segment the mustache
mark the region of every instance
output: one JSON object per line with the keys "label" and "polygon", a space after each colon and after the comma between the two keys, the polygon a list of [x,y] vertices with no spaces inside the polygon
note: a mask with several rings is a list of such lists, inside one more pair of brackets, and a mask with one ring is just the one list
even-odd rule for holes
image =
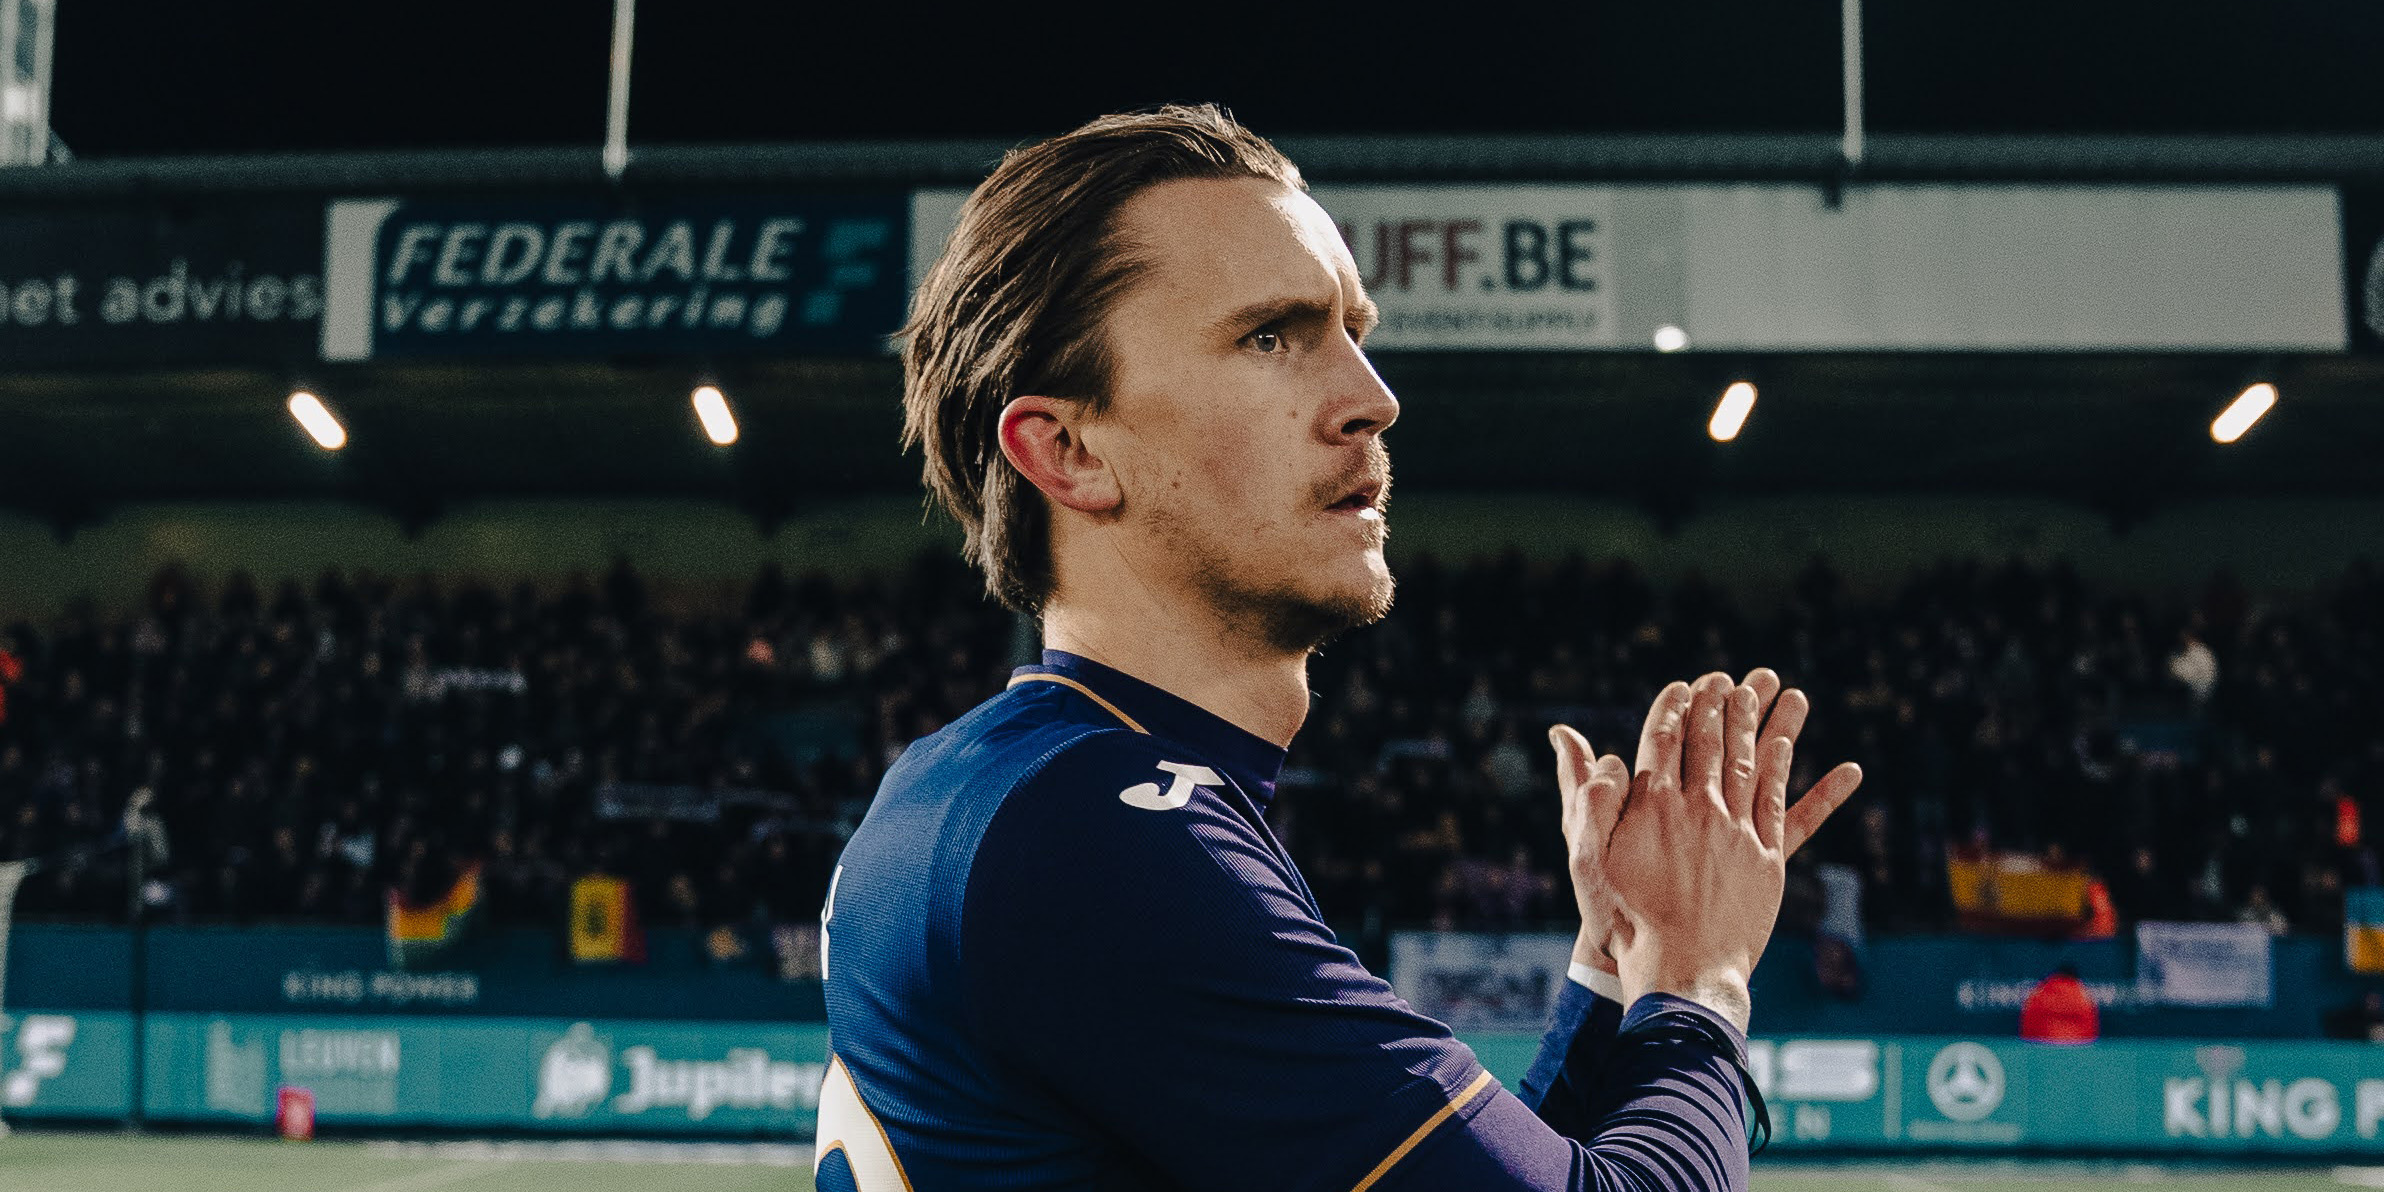
{"label": "mustache", "polygon": [[1312,494],[1314,502],[1320,506],[1329,506],[1370,483],[1380,486],[1376,501],[1377,507],[1387,505],[1391,484],[1391,466],[1387,450],[1378,439],[1369,439],[1363,460],[1316,488]]}

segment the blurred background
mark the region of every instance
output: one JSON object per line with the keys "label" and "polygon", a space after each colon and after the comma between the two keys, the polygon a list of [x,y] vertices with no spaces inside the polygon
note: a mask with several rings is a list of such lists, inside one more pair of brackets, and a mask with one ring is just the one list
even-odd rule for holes
{"label": "blurred background", "polygon": [[[1394,614],[1323,651],[1274,822],[1343,942],[1514,1083],[1555,993],[1572,935],[1546,726],[1561,719],[1626,755],[1653,693],[1671,679],[1769,665],[1814,699],[1794,790],[1842,759],[1864,765],[1863,790],[1794,864],[1780,930],[1757,978],[1755,1071],[1776,1125],[1758,1185],[1908,1188],[2009,1178],[1931,1157],[2124,1157],[2136,1167],[2027,1168],[2036,1180],[2286,1186],[2373,1182],[2384,1103],[2384,571],[2384,14],[2362,6],[2007,3],[1968,11],[1808,2],[1257,12],[831,9],[737,3],[156,6],[99,0],[0,0],[0,863],[0,1120],[0,1184],[112,1189],[162,1169],[190,1187],[804,1186],[824,1052],[817,922],[833,860],[900,750],[994,693],[1039,647],[1035,626],[987,601],[898,446],[900,369],[888,341],[965,195],[1007,148],[1115,109],[1219,101],[1298,160],[1386,315],[1369,351],[1397,394]],[[373,1146],[258,1149],[244,1138],[316,1128]]]}

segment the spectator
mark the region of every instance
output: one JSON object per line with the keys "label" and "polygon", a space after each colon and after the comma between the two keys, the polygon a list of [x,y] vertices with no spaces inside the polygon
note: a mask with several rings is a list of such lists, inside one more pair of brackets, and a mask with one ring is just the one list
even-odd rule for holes
{"label": "spectator", "polygon": [[2027,1041],[2069,1044],[2092,1043],[2099,1037],[2099,1012],[2079,979],[2075,966],[2065,961],[2033,990],[2022,1007],[2020,1036]]}
{"label": "spectator", "polygon": [[[1816,701],[1792,784],[1809,786],[1816,759],[1865,765],[1865,805],[1812,849],[1860,880],[1860,922],[1871,930],[1939,930],[1951,923],[1947,841],[2047,855],[2057,846],[2110,879],[2112,920],[2253,915],[2268,928],[2326,929],[2345,887],[2375,880],[2358,798],[2384,784],[2384,674],[2384,573],[2357,566],[2311,598],[2256,600],[2223,574],[2188,608],[2122,592],[2094,595],[2070,567],[1950,561],[1883,592],[1860,594],[1817,559],[1762,616],[1702,579],[1660,588],[1625,562],[1533,561],[1512,553],[1457,567],[1425,555],[1401,562],[1399,609],[1321,652],[1310,673],[1318,698],[1271,813],[1329,917],[1371,938],[1399,926],[1508,927],[1561,918],[1562,857],[1544,725],[1560,718],[1629,757],[1647,703],[1662,683],[1708,669],[1771,665]],[[845,583],[768,569],[728,600],[703,603],[625,565],[549,586],[327,573],[308,585],[231,578],[210,594],[178,567],[159,572],[142,607],[112,618],[83,603],[0,638],[15,673],[0,730],[0,856],[43,855],[105,837],[132,791],[148,786],[174,843],[171,915],[213,921],[295,917],[373,923],[384,887],[482,860],[491,919],[557,924],[570,878],[608,860],[645,875],[636,892],[650,921],[753,931],[814,916],[836,851],[893,756],[998,689],[1033,628],[990,604],[956,559],[932,559],[902,574]],[[22,914],[89,917],[123,914],[121,858],[102,854],[20,893]]]}

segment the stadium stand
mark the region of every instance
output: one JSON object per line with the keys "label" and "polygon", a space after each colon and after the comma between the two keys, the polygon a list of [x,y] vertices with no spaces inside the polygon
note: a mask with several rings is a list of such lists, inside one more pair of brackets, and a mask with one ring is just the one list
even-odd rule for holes
{"label": "stadium stand", "polygon": [[[1312,673],[1318,705],[1292,752],[1276,824],[1334,920],[1371,942],[1395,924],[1490,930],[1541,926],[1570,916],[1543,727],[1568,720],[1604,749],[1625,749],[1656,686],[1710,669],[1770,664],[1817,699],[1796,790],[1827,762],[1859,760],[1869,776],[1849,830],[1828,834],[1792,878],[1791,919],[1820,902],[1813,860],[1853,867],[1873,930],[1936,930],[1954,925],[1948,851],[2007,849],[2101,878],[2123,918],[2241,918],[2282,930],[2339,931],[2343,887],[2380,881],[2369,823],[2384,782],[2384,741],[2361,729],[2384,717],[2384,575],[2363,561],[2315,594],[2261,597],[2221,572],[2188,599],[2090,591],[2069,567],[1951,561],[1880,594],[1856,593],[1817,558],[1785,597],[1756,609],[1695,575],[1662,590],[1625,563],[1508,556],[1452,565],[1423,555],[1402,566],[1399,611],[1323,651]],[[120,920],[127,900],[115,853],[72,850],[105,838],[135,791],[152,790],[175,850],[143,895],[164,922],[379,922],[386,889],[424,899],[480,861],[487,913],[501,923],[559,924],[573,877],[598,870],[627,876],[648,924],[757,931],[815,918],[835,853],[900,748],[996,690],[1031,639],[952,558],[923,556],[907,574],[848,582],[762,571],[732,609],[665,609],[630,567],[553,588],[326,573],[310,586],[233,578],[210,592],[178,568],[157,574],[138,616],[106,618],[84,605],[0,636],[7,699],[0,737],[0,855],[78,857],[23,892],[23,916]]]}

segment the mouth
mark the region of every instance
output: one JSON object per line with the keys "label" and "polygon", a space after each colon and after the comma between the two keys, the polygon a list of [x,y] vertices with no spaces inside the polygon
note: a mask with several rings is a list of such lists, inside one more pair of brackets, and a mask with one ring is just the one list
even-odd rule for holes
{"label": "mouth", "polygon": [[1328,507],[1328,512],[1353,515],[1362,519],[1381,520],[1380,498],[1384,487],[1380,481],[1369,481],[1346,495]]}

